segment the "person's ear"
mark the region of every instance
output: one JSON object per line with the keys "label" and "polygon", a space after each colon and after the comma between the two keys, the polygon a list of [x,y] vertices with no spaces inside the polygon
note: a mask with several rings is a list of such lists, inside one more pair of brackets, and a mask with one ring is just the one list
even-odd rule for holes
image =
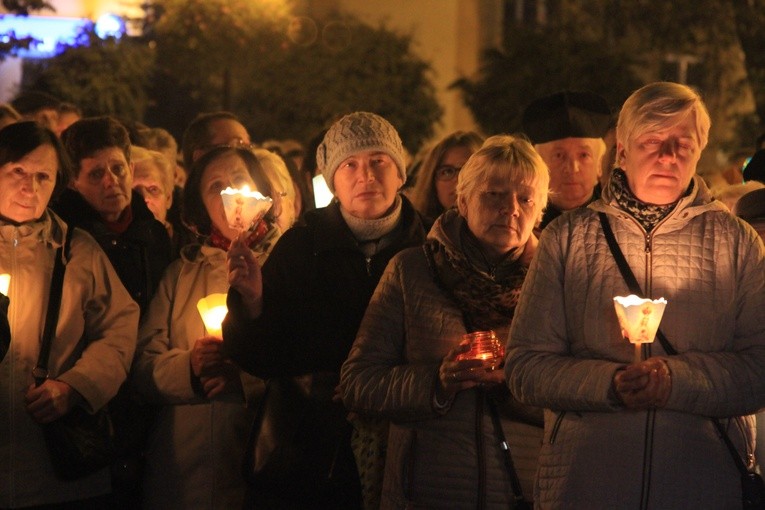
{"label": "person's ear", "polygon": [[468,206],[466,197],[460,193],[457,197],[456,204],[459,214],[465,218],[467,218],[468,214]]}
{"label": "person's ear", "polygon": [[624,163],[626,159],[626,149],[622,143],[617,142],[616,147],[616,163],[619,168],[623,168]]}

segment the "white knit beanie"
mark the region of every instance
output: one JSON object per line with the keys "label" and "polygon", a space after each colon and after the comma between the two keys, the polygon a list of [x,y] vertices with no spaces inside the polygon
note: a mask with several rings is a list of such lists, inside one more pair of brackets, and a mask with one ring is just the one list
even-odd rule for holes
{"label": "white knit beanie", "polygon": [[395,128],[385,119],[373,113],[365,112],[355,112],[345,116],[333,124],[327,132],[322,142],[317,149],[316,160],[330,190],[334,193],[333,177],[341,162],[353,154],[363,151],[380,151],[389,155],[397,166],[402,181],[406,182],[406,154],[401,140]]}

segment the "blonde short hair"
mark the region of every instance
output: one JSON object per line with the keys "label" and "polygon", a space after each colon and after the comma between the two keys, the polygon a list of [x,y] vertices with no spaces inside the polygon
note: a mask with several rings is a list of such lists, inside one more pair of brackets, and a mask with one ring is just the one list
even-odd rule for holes
{"label": "blonde short hair", "polygon": [[175,165],[174,161],[168,160],[167,156],[161,152],[134,145],[131,148],[131,159],[136,167],[146,164],[154,164],[160,169],[162,185],[166,196],[171,196],[174,189],[174,169]]}
{"label": "blonde short hair", "polygon": [[549,172],[548,167],[529,141],[522,137],[507,135],[496,135],[487,138],[481,147],[467,161],[459,174],[456,190],[458,200],[469,198],[479,186],[485,183],[494,176],[505,178],[515,183],[521,183],[535,187],[536,191],[535,204],[541,217],[541,213],[547,205],[549,189]]}
{"label": "blonde short hair", "polygon": [[260,148],[254,148],[250,150],[257,158],[266,176],[271,183],[273,191],[275,196],[270,197],[274,200],[274,214],[277,218],[286,213],[288,215],[283,219],[284,224],[279,226],[286,227],[293,225],[296,220],[295,202],[296,200],[296,189],[285,162],[281,156],[266,149]]}
{"label": "blonde short hair", "polygon": [[632,93],[624,103],[620,112],[616,129],[616,140],[626,147],[628,141],[636,138],[648,131],[666,128],[677,124],[690,115],[694,116],[698,144],[700,151],[704,149],[708,142],[711,121],[708,111],[699,94],[691,88],[682,84],[671,82],[655,82],[644,86]]}

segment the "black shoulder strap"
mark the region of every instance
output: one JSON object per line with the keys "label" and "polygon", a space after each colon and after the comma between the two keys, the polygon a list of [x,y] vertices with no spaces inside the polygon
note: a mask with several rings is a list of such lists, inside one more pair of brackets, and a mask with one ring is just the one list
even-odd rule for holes
{"label": "black shoulder strap", "polygon": [[74,228],[68,227],[64,242],[61,247],[56,250],[46,317],[38,360],[36,366],[33,371],[33,375],[37,385],[40,385],[48,376],[48,362],[51,346],[57,325],[63,286],[63,281],[65,269],[64,257],[68,260],[70,248],[70,243]]}
{"label": "black shoulder strap", "polygon": [[[514,508],[524,508],[525,502],[522,492],[522,488],[512,459],[512,455],[505,437],[501,424],[499,413],[494,400],[485,391],[478,391],[478,398],[485,398],[488,403],[488,405],[496,435],[500,443],[500,446],[504,453],[504,461],[509,476],[515,502]],[[440,290],[456,304],[454,297],[441,278],[436,264],[432,246],[426,241],[422,246],[423,250],[434,280]],[[462,315],[463,321],[467,332],[474,331],[469,321],[463,311]]]}
{"label": "black shoulder strap", "polygon": [[[606,214],[599,211],[599,217],[608,245],[631,292],[639,296],[643,297],[642,291],[637,281],[617,243]],[[744,475],[748,474],[748,470],[724,428],[720,422],[716,419],[712,418],[711,420],[715,426],[729,451],[739,471]],[[678,353],[661,331],[657,329],[657,337],[668,355],[675,355]]]}
{"label": "black shoulder strap", "polygon": [[500,416],[495,402],[486,392],[482,391],[487,401],[495,432],[500,442],[500,446],[504,453],[504,461],[509,477],[515,503],[514,508],[526,508],[521,483],[516,471],[509,446],[502,428]]}
{"label": "black shoulder strap", "polygon": [[[606,214],[600,211],[598,214],[608,245],[622,275],[629,288],[630,292],[640,297],[645,297],[643,292],[623,254],[617,242]],[[671,344],[660,329],[655,333],[665,352],[669,355],[673,355],[678,354],[676,350]]]}

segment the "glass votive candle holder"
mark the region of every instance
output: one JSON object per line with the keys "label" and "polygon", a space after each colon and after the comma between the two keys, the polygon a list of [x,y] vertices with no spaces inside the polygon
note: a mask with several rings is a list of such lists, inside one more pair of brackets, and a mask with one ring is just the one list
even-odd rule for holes
{"label": "glass votive candle holder", "polygon": [[466,352],[460,354],[455,358],[458,360],[490,360],[494,362],[487,369],[495,369],[501,364],[504,358],[504,347],[497,337],[493,330],[481,331],[465,334],[462,339],[461,343],[469,345],[470,349]]}

